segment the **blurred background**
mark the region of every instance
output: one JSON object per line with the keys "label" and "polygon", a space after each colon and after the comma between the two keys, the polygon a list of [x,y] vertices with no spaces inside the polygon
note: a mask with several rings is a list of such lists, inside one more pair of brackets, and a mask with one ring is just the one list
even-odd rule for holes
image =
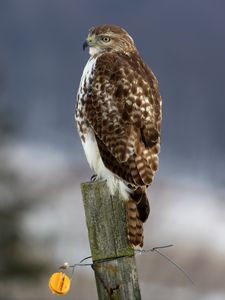
{"label": "blurred background", "polygon": [[[195,287],[172,265],[154,253],[137,256],[140,283],[143,300],[190,299],[218,300],[225,299],[225,187],[225,123],[224,119],[225,105],[225,4],[223,0],[153,1],[116,0],[112,1],[94,0],[0,0],[0,298],[6,300],[22,300],[55,299],[48,289],[48,278],[64,261],[75,263],[90,253],[79,183],[89,180],[92,174],[86,161],[74,123],[74,113],[75,97],[81,74],[88,57],[88,52],[82,52],[82,44],[91,26],[103,23],[111,23],[123,26],[134,39],[141,55],[151,67],[159,80],[163,102],[162,148],[160,156],[160,169],[149,192],[151,200],[151,216],[145,226],[145,248],[174,243],[174,247],[163,251],[187,271],[195,282]],[[74,275],[71,291],[65,299],[97,299],[93,271],[89,268],[80,268]]]}

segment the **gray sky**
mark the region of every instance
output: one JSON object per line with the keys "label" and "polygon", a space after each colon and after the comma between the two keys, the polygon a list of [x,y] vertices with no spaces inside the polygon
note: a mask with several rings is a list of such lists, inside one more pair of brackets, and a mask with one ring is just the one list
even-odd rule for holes
{"label": "gray sky", "polygon": [[163,99],[163,116],[162,147],[160,167],[161,176],[167,176],[185,174],[192,178],[199,176],[215,184],[223,184],[225,180],[225,141],[224,137],[225,85],[225,20],[224,16],[225,2],[221,0],[212,1],[208,0],[190,1],[173,0],[167,1],[112,1],[32,0],[8,1],[0,1],[0,73],[2,78],[0,111],[15,119],[18,128],[17,137],[41,142],[56,143],[61,147],[81,150],[79,139],[75,132],[73,115],[76,92],[84,65],[88,57],[88,53],[83,53],[82,44],[90,26],[102,23],[113,23],[123,26],[134,39],[141,55],[150,66],[158,78]]}

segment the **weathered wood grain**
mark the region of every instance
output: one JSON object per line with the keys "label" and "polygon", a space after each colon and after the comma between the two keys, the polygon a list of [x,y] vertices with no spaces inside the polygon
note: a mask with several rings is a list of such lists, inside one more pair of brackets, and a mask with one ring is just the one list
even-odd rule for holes
{"label": "weathered wood grain", "polygon": [[105,181],[96,181],[94,182],[82,183],[81,187],[88,231],[89,239],[93,262],[93,269],[94,269],[99,300],[115,299],[116,300],[139,300],[141,299],[135,260],[134,251],[130,246],[127,236],[127,226],[126,219],[125,204],[123,200],[119,198],[118,194],[112,197],[110,195]]}

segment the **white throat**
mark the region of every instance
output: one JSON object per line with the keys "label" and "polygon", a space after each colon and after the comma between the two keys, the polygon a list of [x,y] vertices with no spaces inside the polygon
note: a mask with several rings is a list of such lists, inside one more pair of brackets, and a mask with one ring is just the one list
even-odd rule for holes
{"label": "white throat", "polygon": [[100,49],[93,47],[89,47],[89,54],[92,56],[101,52]]}

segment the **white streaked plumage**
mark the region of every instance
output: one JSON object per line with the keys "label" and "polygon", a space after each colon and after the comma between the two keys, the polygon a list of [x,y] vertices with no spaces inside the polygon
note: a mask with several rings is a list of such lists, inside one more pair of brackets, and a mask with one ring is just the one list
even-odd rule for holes
{"label": "white streaked plumage", "polygon": [[79,132],[86,157],[90,166],[99,178],[106,180],[109,190],[112,195],[118,192],[126,201],[126,215],[128,226],[128,237],[133,247],[143,246],[143,224],[149,215],[150,209],[145,189],[151,184],[158,166],[158,157],[160,146],[161,100],[157,80],[154,75],[139,55],[133,40],[123,28],[115,25],[103,24],[90,29],[83,47],[89,46],[89,52],[91,56],[86,65],[83,72],[77,96],[76,119]]}
{"label": "white streaked plumage", "polygon": [[78,95],[79,93],[83,93],[83,89],[82,88],[84,84],[85,78],[87,83],[89,82],[89,80],[91,73],[92,69],[95,67],[96,59],[91,56],[87,62],[83,71],[82,77],[81,78],[79,87],[78,91]]}
{"label": "white streaked plumage", "polygon": [[[116,191],[119,191],[120,195],[126,200],[130,198],[128,197],[129,189],[126,184],[115,175],[108,169],[105,166],[100,155],[98,147],[95,136],[93,130],[89,128],[87,133],[84,134],[84,140],[82,140],[82,143],[87,160],[90,166],[94,171],[97,175],[97,178],[101,179],[106,180],[111,195],[114,195]],[[78,92],[82,98],[83,91],[84,81],[88,86],[91,74],[91,73],[95,66],[96,60],[93,56],[94,52],[90,54],[93,55],[89,59],[85,67],[82,75]],[[80,105],[78,102],[78,107]]]}
{"label": "white streaked plumage", "polygon": [[82,141],[82,143],[87,160],[90,166],[95,172],[97,174],[97,178],[107,180],[107,184],[111,195],[114,195],[118,189],[120,194],[126,201],[129,197],[128,196],[129,189],[122,180],[121,180],[116,176],[108,169],[105,166],[100,155],[98,147],[95,136],[93,131],[90,127],[88,131],[85,135],[85,141]]}

